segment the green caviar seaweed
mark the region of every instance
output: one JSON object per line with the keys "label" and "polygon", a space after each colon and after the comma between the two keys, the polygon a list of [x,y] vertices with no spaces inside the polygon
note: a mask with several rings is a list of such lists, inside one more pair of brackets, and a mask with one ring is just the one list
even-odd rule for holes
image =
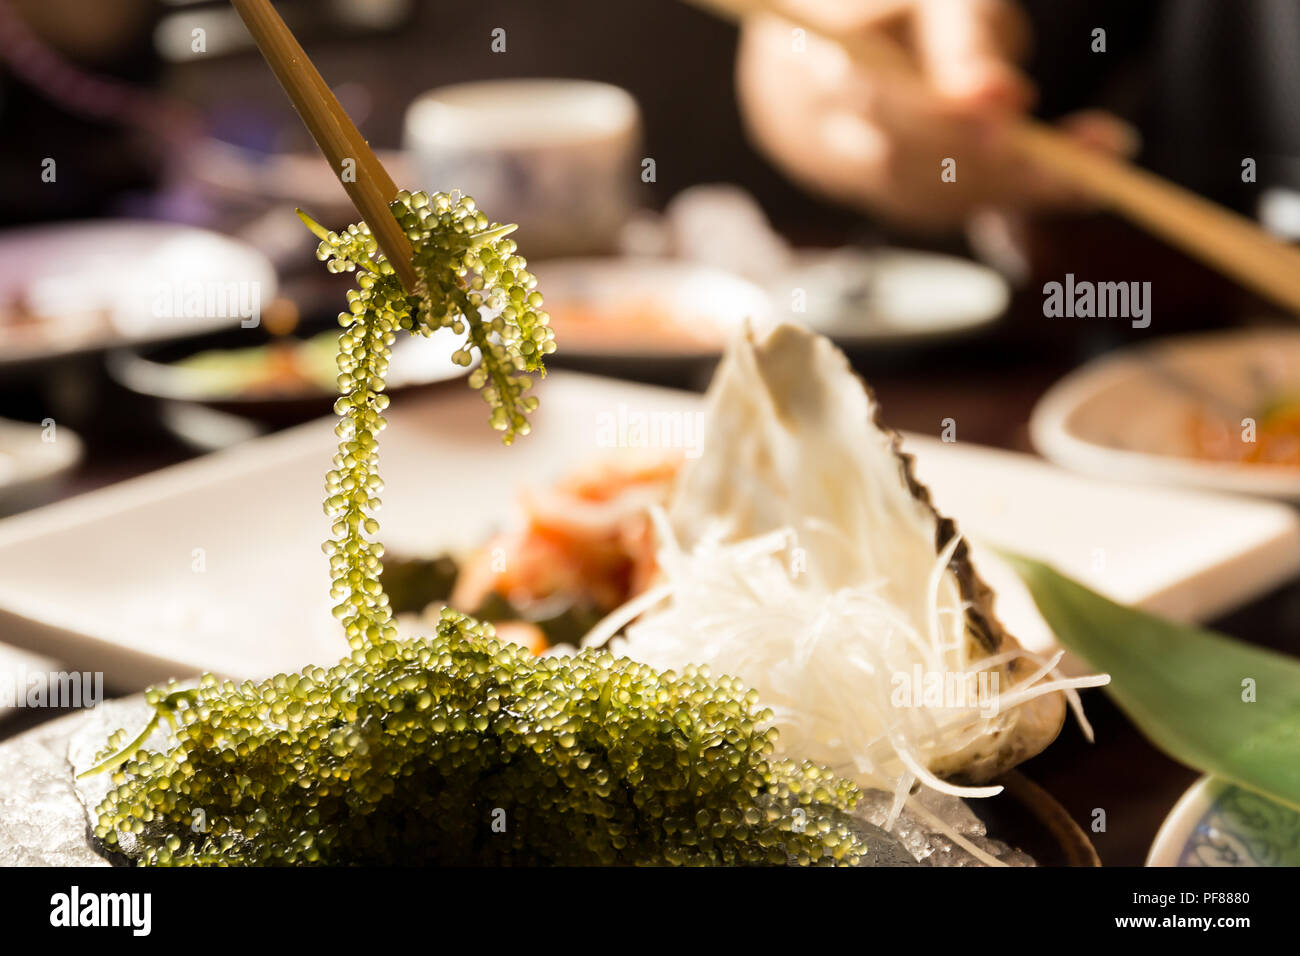
{"label": "green caviar seaweed", "polygon": [[375,657],[375,643],[395,636],[388,600],[380,584],[382,545],[368,538],[378,532],[377,510],[383,485],[378,473],[377,450],[389,397],[383,394],[391,348],[398,330],[427,335],[443,327],[468,336],[468,343],[452,356],[458,364],[470,365],[472,344],[482,359],[469,378],[491,407],[491,423],[507,444],[530,430],[525,416],[536,408],[536,398],[525,395],[532,381],[528,373],[544,373],[543,356],[555,351],[554,337],[533,277],[508,234],[515,227],[489,223],[470,197],[401,192],[391,207],[412,244],[419,289],[407,295],[388,261],[378,258],[377,243],[364,223],[352,225],[343,234],[328,232],[305,216],[301,216],[321,240],[317,255],[333,273],[361,269],[356,289],[348,291],[348,311],[341,313],[338,355],[338,452],[326,477],[325,513],[333,520],[333,539],[325,544],[333,573],[334,614],[341,620],[353,653]]}
{"label": "green caviar seaweed", "polygon": [[[495,641],[491,628],[447,609],[430,640],[380,642],[378,663],[338,665],[236,686],[209,678],[176,709],[175,747],[165,753],[138,753],[118,770],[117,785],[100,806],[96,837],[147,864],[682,864],[858,863],[865,850],[848,815],[857,791],[818,768],[770,760],[775,731],[763,728],[770,716],[737,681],[688,670],[678,676],[592,650],[569,657],[533,657],[523,646]],[[195,819],[204,820],[207,832],[192,832]]]}
{"label": "green caviar seaweed", "polygon": [[[391,208],[412,242],[418,289],[405,291],[364,223],[335,234],[302,217],[322,241],[317,254],[333,272],[359,272],[339,339],[338,451],[325,481],[332,594],[352,652],[337,665],[237,685],[205,675],[194,689],[172,684],[147,693],[155,716],[128,744],[126,731],[115,732],[93,773],[113,770],[112,787],[96,809],[95,835],[107,849],[146,864],[670,864],[859,863],[867,853],[861,829],[849,814],[859,797],[855,787],[818,767],[771,760],[775,737],[770,714],[736,681],[691,669],[676,675],[596,651],[538,659],[518,645],[498,642],[491,627],[446,609],[431,639],[399,640],[380,577],[378,441],[388,397],[383,394],[391,345],[400,330],[424,335],[445,327],[468,336],[455,360],[468,366],[471,346],[481,358],[470,379],[490,406],[490,420],[508,442],[528,431],[530,377],[556,347],[535,281],[504,227],[488,221],[467,197],[402,192]],[[162,718],[171,727],[166,750],[152,751],[145,746]]]}

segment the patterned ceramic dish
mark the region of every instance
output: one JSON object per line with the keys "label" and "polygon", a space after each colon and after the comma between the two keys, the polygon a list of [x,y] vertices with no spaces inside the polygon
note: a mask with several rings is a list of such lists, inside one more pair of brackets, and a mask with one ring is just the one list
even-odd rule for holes
{"label": "patterned ceramic dish", "polygon": [[1147,866],[1209,867],[1300,866],[1300,812],[1218,779],[1207,776],[1202,778],[1183,795],[1164,822],[1148,855]]}

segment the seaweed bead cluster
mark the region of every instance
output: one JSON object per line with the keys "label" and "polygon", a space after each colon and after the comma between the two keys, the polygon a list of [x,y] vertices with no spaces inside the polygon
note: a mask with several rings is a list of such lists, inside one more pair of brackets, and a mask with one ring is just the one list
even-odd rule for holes
{"label": "seaweed bead cluster", "polygon": [[674,674],[591,650],[568,657],[533,657],[524,647],[496,640],[491,628],[447,609],[430,639],[381,643],[378,663],[351,662],[237,685],[205,678],[199,687],[176,698],[171,749],[138,752],[116,771],[113,788],[98,808],[97,838],[145,864],[851,864],[861,862],[866,848],[847,814],[859,796],[853,786],[814,766],[774,761],[770,716],[738,682],[694,670]]}
{"label": "seaweed bead cluster", "polygon": [[380,255],[376,241],[366,223],[352,224],[343,233],[331,232],[299,213],[321,240],[316,254],[332,273],[358,272],[357,286],[347,293],[348,310],[339,314],[337,432],[339,447],[326,478],[325,512],[332,522],[331,538],[323,547],[331,562],[333,605],[354,654],[375,656],[374,646],[395,636],[391,610],[380,585],[383,547],[375,538],[383,484],[378,471],[378,446],[389,398],[384,393],[392,347],[399,332],[427,335],[444,328],[466,338],[452,360],[469,367],[476,351],[481,362],[469,377],[490,407],[490,422],[507,444],[529,431],[527,416],[538,404],[528,393],[533,373],[544,374],[543,357],[555,350],[554,338],[536,281],[509,234],[515,228],[490,222],[469,196],[402,192],[390,206],[411,243],[418,288],[404,291],[390,263]]}
{"label": "seaweed bead cluster", "polygon": [[[535,282],[504,227],[488,221],[467,197],[401,193],[391,208],[412,243],[418,289],[404,290],[364,222],[336,234],[303,217],[321,240],[318,254],[332,272],[359,272],[339,322],[337,452],[325,483],[333,599],[352,651],[339,664],[237,684],[205,676],[196,688],[170,684],[147,693],[155,716],[129,743],[119,730],[88,774],[113,771],[112,786],[96,809],[94,833],[104,846],[142,864],[855,864],[867,854],[862,830],[848,813],[860,797],[852,785],[822,768],[772,760],[776,735],[753,690],[701,670],[664,672],[598,651],[538,659],[522,646],[499,642],[490,626],[445,609],[431,639],[399,640],[380,578],[378,444],[388,400],[383,390],[395,335],[449,329],[467,337],[455,361],[481,360],[469,378],[490,405],[490,420],[508,442],[528,431],[531,379],[555,345]],[[164,747],[148,749],[163,718],[170,725]]]}

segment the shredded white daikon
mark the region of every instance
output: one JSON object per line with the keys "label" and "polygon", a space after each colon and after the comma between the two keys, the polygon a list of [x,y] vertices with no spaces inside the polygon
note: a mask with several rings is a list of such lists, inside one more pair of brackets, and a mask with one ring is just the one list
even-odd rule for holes
{"label": "shredded white daikon", "polygon": [[[938,777],[930,768],[986,736],[1011,729],[1019,705],[1044,693],[1065,692],[1086,731],[1076,688],[1106,684],[1107,677],[1064,678],[1057,669],[1060,655],[1047,660],[1023,650],[972,659],[965,621],[966,606],[953,575],[944,573],[957,545],[956,538],[937,556],[928,580],[926,620],[915,622],[883,596],[885,577],[832,591],[799,562],[806,559],[794,528],[724,544],[723,530],[704,536],[690,552],[680,547],[662,511],[654,512],[664,584],[616,611],[592,631],[586,643],[598,645],[627,624],[626,636],[614,639],[610,649],[662,669],[679,669],[689,663],[707,666],[714,675],[733,675],[757,690],[778,731],[778,754],[821,764],[865,787],[894,794],[888,826],[893,826],[915,782],[956,797],[991,797],[1002,788],[958,786]],[[1039,664],[1030,677],[1007,688],[1005,664],[1022,657]],[[824,529],[804,529],[805,534],[824,533]]]}

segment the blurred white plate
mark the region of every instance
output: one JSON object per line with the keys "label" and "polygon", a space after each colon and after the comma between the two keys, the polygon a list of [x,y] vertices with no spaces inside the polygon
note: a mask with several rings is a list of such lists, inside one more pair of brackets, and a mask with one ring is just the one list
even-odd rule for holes
{"label": "blurred white plate", "polygon": [[1030,435],[1036,449],[1056,463],[1086,474],[1124,480],[1189,486],[1300,501],[1300,467],[1195,459],[1189,424],[1197,409],[1204,409],[1223,419],[1228,440],[1240,441],[1243,417],[1256,417],[1264,405],[1284,394],[1300,399],[1300,330],[1253,330],[1180,337],[1106,355],[1063,378],[1042,397],[1031,416]]}
{"label": "blurred white plate", "polygon": [[975,262],[951,256],[905,249],[847,249],[799,253],[796,265],[767,284],[781,319],[805,324],[845,345],[900,343],[948,337],[980,329],[996,321],[1005,311],[1011,297],[1007,283],[997,272]]}
{"label": "blurred white plate", "polygon": [[80,437],[64,426],[53,424],[48,428],[41,425],[0,419],[0,508],[7,508],[14,502],[71,469],[81,460],[83,447]]}
{"label": "blurred white plate", "polygon": [[[284,361],[268,352],[268,343],[243,349],[219,350],[223,355],[199,368],[178,364],[180,355],[196,353],[189,346],[110,350],[105,360],[109,372],[118,383],[133,391],[159,400],[159,412],[166,427],[202,452],[220,449],[262,434],[264,426],[296,425],[328,412],[337,398],[335,354],[338,331],[319,333],[308,341],[293,340],[297,379],[269,384],[263,378]],[[477,362],[476,356],[469,366],[456,365],[451,356],[463,345],[467,335],[440,328],[428,337],[401,335],[393,345],[387,381],[389,395],[467,377]],[[177,361],[163,361],[165,355]]]}
{"label": "blurred white plate", "polygon": [[[238,677],[336,661],[346,648],[330,609],[328,565],[319,548],[329,529],[321,510],[322,480],[335,447],[334,420],[326,418],[156,473],[0,522],[0,633],[11,643],[67,660],[70,667],[104,671],[106,683],[126,689],[207,669]],[[1173,493],[1092,481],[1022,455],[910,436],[905,443],[917,455],[919,476],[967,534],[1043,557],[1105,594],[1190,620],[1215,615],[1286,580],[1300,568],[1300,519],[1284,505],[1187,492]],[[539,385],[541,401],[531,436],[506,449],[487,426],[485,405],[471,390],[393,404],[384,441],[383,541],[393,550],[420,553],[480,544],[491,531],[512,520],[520,487],[556,478],[586,460],[615,452],[609,442],[629,416],[692,416],[703,408],[698,395],[557,371]],[[1000,595],[999,608],[1010,629],[1032,648],[1050,647],[1052,638],[1023,591],[1011,583]],[[977,547],[976,563],[997,588],[1008,574]]]}
{"label": "blurred white plate", "polygon": [[766,293],[753,282],[714,267],[666,259],[636,258],[586,258],[543,261],[530,265],[545,292],[545,303],[563,356],[578,358],[655,359],[717,357],[746,319],[761,327],[771,319],[771,304]]}
{"label": "blurred white plate", "polygon": [[[83,456],[83,444],[77,435],[65,427],[56,425],[52,431],[39,425],[0,419],[0,512],[21,508],[29,496],[35,496],[47,485],[74,467]],[[54,669],[54,661],[0,644],[0,682],[24,673]],[[0,717],[11,709],[6,705],[0,705]]]}
{"label": "blurred white plate", "polygon": [[0,365],[120,345],[150,342],[237,326],[253,312],[269,304],[276,294],[276,275],[268,259],[250,246],[206,230],[160,222],[129,220],[104,220],[24,228],[0,232],[0,257],[7,265],[0,277]]}
{"label": "blurred white plate", "polygon": [[[136,350],[116,350],[108,354],[107,365],[115,380],[136,393],[169,400],[216,404],[233,408],[292,403],[328,398],[331,403],[337,398],[337,390],[333,383],[335,343],[338,337],[337,330],[315,336],[328,344],[328,382],[299,381],[273,387],[244,387],[230,375],[213,368],[197,370],[174,361],[157,361]],[[477,363],[477,352],[470,366],[457,365],[451,358],[466,342],[467,333],[457,334],[449,329],[437,329],[429,337],[401,334],[392,347],[387,384],[387,391],[448,381],[466,376]],[[231,366],[239,360],[238,350],[230,349]],[[250,348],[265,351],[269,345],[263,343]],[[301,359],[304,364],[312,360],[305,350]]]}

